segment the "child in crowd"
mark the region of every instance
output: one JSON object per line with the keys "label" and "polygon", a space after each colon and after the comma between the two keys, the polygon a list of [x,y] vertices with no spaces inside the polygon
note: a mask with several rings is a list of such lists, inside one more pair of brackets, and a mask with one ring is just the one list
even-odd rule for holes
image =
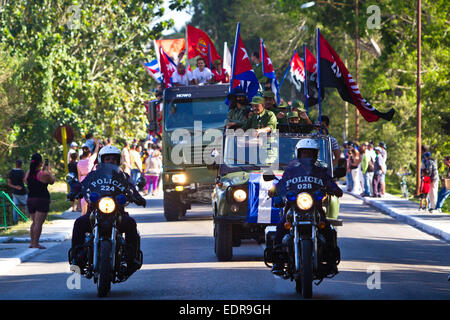
{"label": "child in crowd", "polygon": [[[430,171],[426,168],[423,172],[423,176],[421,181],[420,194],[419,196],[420,200],[419,210],[427,210],[428,202],[428,195],[430,188],[431,184]],[[422,208],[422,205],[425,200],[425,204]]]}

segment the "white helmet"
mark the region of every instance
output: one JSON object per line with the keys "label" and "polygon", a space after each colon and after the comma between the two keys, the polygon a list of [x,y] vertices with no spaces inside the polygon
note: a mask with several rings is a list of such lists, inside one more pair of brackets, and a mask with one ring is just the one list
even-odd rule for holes
{"label": "white helmet", "polygon": [[313,149],[320,150],[319,145],[317,141],[313,139],[310,139],[306,138],[308,139],[303,139],[299,141],[296,145],[296,151],[298,151],[300,149]]}
{"label": "white helmet", "polygon": [[119,166],[120,164],[121,158],[121,154],[120,150],[117,147],[109,145],[101,148],[98,155],[98,162],[102,164],[102,160],[103,156],[108,155],[113,155],[117,156],[118,164]]}

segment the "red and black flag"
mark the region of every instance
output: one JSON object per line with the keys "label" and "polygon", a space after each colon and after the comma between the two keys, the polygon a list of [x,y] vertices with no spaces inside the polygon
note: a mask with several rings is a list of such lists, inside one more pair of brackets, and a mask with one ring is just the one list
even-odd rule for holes
{"label": "red and black flag", "polygon": [[396,110],[392,109],[387,112],[383,113],[377,110],[366,100],[362,96],[355,81],[338,55],[326,40],[325,40],[319,32],[320,70],[320,87],[333,87],[337,89],[342,99],[356,106],[366,121],[371,122],[377,121],[380,118],[391,121]]}

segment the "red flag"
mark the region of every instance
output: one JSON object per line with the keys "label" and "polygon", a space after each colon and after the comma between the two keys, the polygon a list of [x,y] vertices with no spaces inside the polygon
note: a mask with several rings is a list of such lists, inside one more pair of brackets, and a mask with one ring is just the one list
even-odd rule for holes
{"label": "red flag", "polygon": [[263,75],[268,78],[271,79],[271,89],[274,93],[276,97],[276,100],[279,105],[280,101],[279,92],[279,87],[274,68],[271,60],[268,54],[264,43],[262,37],[260,40],[260,56],[262,60],[262,65]]}
{"label": "red flag", "polygon": [[[200,56],[207,62],[211,59],[212,63],[217,59],[222,60],[220,56],[219,56],[215,47],[213,43],[207,34],[203,31],[194,27],[187,25],[187,39],[188,55],[188,59],[191,59]],[[211,57],[209,57],[208,49],[208,45],[210,45]]]}
{"label": "red flag", "polygon": [[[302,93],[300,96],[301,101],[305,102],[305,78],[309,79],[306,84],[307,85],[308,99],[307,104],[309,107],[314,105],[318,103],[317,67],[316,59],[309,50],[305,46],[306,54],[306,71],[305,69],[305,65],[303,61],[299,56],[296,51],[291,61],[291,81],[296,87],[298,91]],[[324,92],[322,88],[321,100],[324,98]]]}
{"label": "red flag", "polygon": [[178,60],[179,55],[185,50],[185,39],[164,39],[162,40],[155,40],[155,42],[158,47],[162,47],[164,51],[165,52],[171,57],[176,60]]}
{"label": "red flag", "polygon": [[166,54],[162,48],[163,47],[159,47],[159,60],[161,73],[163,74],[165,88],[173,87],[172,86],[171,79],[172,75],[176,70],[176,66],[173,60]]}
{"label": "red flag", "polygon": [[257,79],[252,66],[247,52],[245,48],[242,40],[240,34],[240,24],[238,23],[236,35],[235,40],[235,46],[233,51],[232,64],[232,76],[231,74],[232,81],[230,81],[230,92],[233,92],[233,89],[240,86],[240,87],[247,95],[247,97],[250,101],[257,92],[259,88],[259,83]]}
{"label": "red flag", "polygon": [[366,121],[371,122],[377,121],[380,118],[390,121],[395,113],[394,108],[385,113],[383,113],[377,110],[366,100],[362,96],[355,81],[340,58],[334,50],[321,34],[319,34],[320,56],[320,68],[321,86],[328,87],[333,87],[337,89],[342,99],[356,106]]}

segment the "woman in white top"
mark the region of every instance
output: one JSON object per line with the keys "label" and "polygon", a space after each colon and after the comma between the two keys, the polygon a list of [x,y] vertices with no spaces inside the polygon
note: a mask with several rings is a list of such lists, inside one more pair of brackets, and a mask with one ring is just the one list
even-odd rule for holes
{"label": "woman in white top", "polygon": [[206,63],[204,59],[200,57],[200,58],[197,59],[197,68],[193,71],[194,83],[197,85],[211,82],[213,75],[210,69],[206,67]]}

